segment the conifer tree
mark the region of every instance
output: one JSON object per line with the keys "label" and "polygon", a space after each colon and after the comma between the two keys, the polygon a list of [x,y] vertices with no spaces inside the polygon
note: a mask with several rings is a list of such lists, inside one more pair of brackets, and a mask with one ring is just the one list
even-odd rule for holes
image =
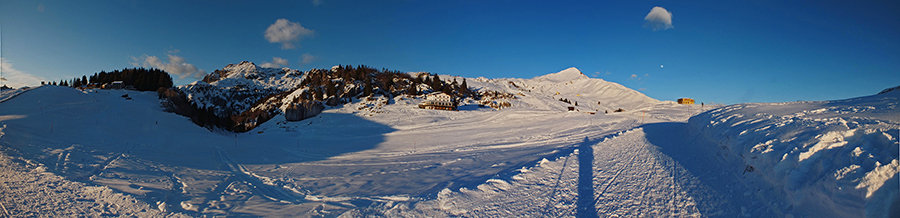
{"label": "conifer tree", "polygon": [[414,84],[410,84],[407,93],[409,95],[418,95],[418,93],[417,84],[413,83]]}
{"label": "conifer tree", "polygon": [[369,96],[373,93],[373,89],[371,81],[371,79],[367,78],[367,75],[365,79],[364,78],[363,96]]}
{"label": "conifer tree", "polygon": [[460,86],[460,93],[467,97],[468,94],[468,88],[465,77],[464,79]]}
{"label": "conifer tree", "polygon": [[441,86],[442,86],[442,82],[439,76],[437,75],[435,75],[432,80],[432,84],[431,86],[434,91],[441,91],[443,90]]}

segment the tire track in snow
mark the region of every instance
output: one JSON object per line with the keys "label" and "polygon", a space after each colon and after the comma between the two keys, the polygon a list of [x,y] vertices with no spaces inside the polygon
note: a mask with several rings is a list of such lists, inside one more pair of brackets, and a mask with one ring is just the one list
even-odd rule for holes
{"label": "tire track in snow", "polygon": [[[638,153],[634,152],[633,151],[634,154],[630,157],[628,163],[623,165],[621,168],[616,169],[616,172],[612,178],[608,180],[608,181],[597,195],[594,200],[594,202],[597,202],[607,191],[612,184],[612,183],[616,181],[621,174],[623,172],[627,169],[631,168],[629,167],[624,166],[625,165],[633,165],[633,163],[635,159],[638,155]],[[636,149],[641,150],[645,144],[641,144],[641,148]]]}
{"label": "tire track in snow", "polygon": [[[698,207],[697,200],[704,201],[708,196],[686,194],[685,192],[703,191],[692,185],[695,181],[691,175],[678,166],[677,162],[658,150],[656,146],[646,140],[642,128],[636,128],[609,140],[599,143],[595,153],[596,159],[595,164],[596,178],[604,181],[596,187],[598,191],[595,200],[597,212],[603,216],[673,216],[677,217],[690,216],[701,216],[710,215],[701,212]],[[687,186],[679,184],[679,180],[683,180]]]}

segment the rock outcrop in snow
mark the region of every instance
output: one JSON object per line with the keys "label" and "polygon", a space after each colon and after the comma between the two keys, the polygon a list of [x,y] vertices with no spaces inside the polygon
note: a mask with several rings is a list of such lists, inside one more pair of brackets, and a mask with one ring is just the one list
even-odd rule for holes
{"label": "rock outcrop in snow", "polygon": [[298,121],[312,117],[317,115],[322,112],[325,108],[321,103],[315,102],[302,102],[304,103],[290,104],[285,110],[284,114],[285,120],[290,121]]}

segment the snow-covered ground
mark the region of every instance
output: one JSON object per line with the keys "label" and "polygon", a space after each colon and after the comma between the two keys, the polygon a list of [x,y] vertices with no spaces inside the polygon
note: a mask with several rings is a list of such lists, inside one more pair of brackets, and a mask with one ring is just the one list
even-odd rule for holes
{"label": "snow-covered ground", "polygon": [[[8,217],[51,212],[60,216],[96,216],[98,214],[153,216],[154,215],[357,217],[357,216],[388,216],[388,217],[817,217],[822,199],[843,203],[836,216],[888,216],[888,208],[897,208],[897,93],[848,101],[710,106],[678,105],[668,101],[659,101],[605,80],[589,79],[573,69],[533,79],[468,79],[470,87],[514,93],[513,107],[500,110],[464,104],[459,111],[420,110],[416,104],[423,99],[400,97],[362,100],[330,108],[315,118],[287,123],[280,115],[247,133],[211,132],[159,107],[156,93],[106,89],[85,91],[45,85],[0,104],[1,202]],[[559,97],[579,102],[578,112],[567,112]],[[833,141],[820,146],[818,138],[841,136],[846,145]],[[784,153],[797,165],[769,163],[783,160],[770,158]],[[50,190],[40,178],[54,178],[55,184],[67,184]],[[845,119],[848,130],[836,130],[834,117]],[[38,201],[38,195],[65,200],[53,203]],[[791,172],[805,169],[808,173],[798,179]],[[835,195],[831,184],[849,190]],[[768,142],[775,151],[754,148]],[[846,154],[851,161],[833,161]],[[626,112],[614,113],[610,109],[624,108]],[[798,159],[819,160],[815,165]],[[749,164],[756,170],[744,172]]]}
{"label": "snow-covered ground", "polygon": [[782,200],[771,209],[779,213],[795,213],[818,217],[844,217],[873,216],[900,217],[900,163],[898,159],[900,153],[900,90],[895,90],[883,94],[837,101],[738,104],[717,109],[691,118],[690,125],[716,146],[708,149],[719,150],[717,155],[738,157],[752,176],[752,180],[768,185],[771,189],[759,192],[764,196],[778,196]]}
{"label": "snow-covered ground", "polygon": [[25,92],[30,90],[32,88],[24,89],[20,88],[18,89],[0,89],[0,102],[3,102],[13,98]]}

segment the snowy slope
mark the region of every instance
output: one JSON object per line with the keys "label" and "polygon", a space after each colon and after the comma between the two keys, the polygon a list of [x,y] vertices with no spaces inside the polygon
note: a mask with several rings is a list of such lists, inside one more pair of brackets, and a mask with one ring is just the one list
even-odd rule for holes
{"label": "snowy slope", "polygon": [[[541,159],[571,155],[573,147],[586,137],[594,138],[637,125],[633,112],[607,116],[565,112],[562,107],[539,110],[523,106],[511,111],[465,106],[459,111],[418,110],[416,104],[423,99],[405,97],[365,99],[328,109],[317,117],[299,122],[285,122],[281,115],[248,133],[216,133],[192,124],[187,118],[161,110],[155,93],[120,90],[95,90],[83,91],[57,86],[48,86],[29,91],[0,105],[1,125],[0,144],[10,149],[8,153],[38,163],[51,173],[69,180],[104,186],[164,210],[192,215],[262,215],[332,216],[383,203],[416,202],[430,198],[442,190],[473,187],[499,174],[510,174]],[[544,106],[562,103],[555,99],[544,98]],[[519,96],[536,103],[542,99]],[[125,94],[131,95],[132,101],[119,96]],[[27,211],[24,205],[15,210]],[[599,127],[603,131],[589,131]]]}
{"label": "snowy slope", "polygon": [[[479,78],[469,79],[469,86],[481,90],[492,90],[515,94],[520,98],[512,105],[539,110],[558,110],[578,103],[577,110],[608,112],[621,108],[627,111],[636,110],[651,106],[660,102],[641,93],[618,84],[600,79],[589,78],[575,68],[569,68],[562,71],[529,79],[506,78],[496,79]],[[557,101],[561,98],[567,99],[573,104]]]}
{"label": "snowy slope", "polygon": [[786,203],[775,209],[783,212],[812,217],[897,217],[900,213],[900,185],[898,173],[900,169],[900,141],[900,89],[872,96],[834,101],[738,104],[716,109],[691,118],[690,125],[714,143],[709,149],[721,149],[724,155],[739,156],[743,163],[755,170],[748,173],[773,187],[772,195],[784,196]]}
{"label": "snowy slope", "polygon": [[[890,215],[886,208],[895,204],[897,173],[897,92],[842,101],[731,105],[723,108],[658,101],[614,83],[588,78],[573,68],[533,79],[500,79],[466,78],[470,88],[514,94],[511,107],[498,110],[464,102],[459,111],[420,110],[416,105],[424,99],[406,96],[364,98],[328,108],[316,117],[289,123],[280,114],[247,133],[215,132],[195,125],[187,118],[161,110],[156,93],[121,90],[79,90],[55,86],[39,87],[0,104],[0,167],[0,177],[21,191],[0,190],[25,201],[19,205],[3,197],[0,202],[14,216],[34,214],[59,205],[58,216],[99,215],[137,215],[344,217],[373,216],[398,217],[606,217],[618,216],[717,217],[793,217],[836,216]],[[296,71],[257,68],[249,62],[230,66],[215,78],[184,87],[191,89],[209,87],[211,95],[241,96],[251,90],[290,91],[303,76]],[[38,200],[26,194],[50,192],[34,185],[61,186],[49,200]],[[560,98],[570,99],[579,111],[601,111],[597,114],[568,112]],[[446,82],[462,78],[441,75]],[[620,106],[627,112],[611,113]],[[743,172],[749,164],[755,171]],[[215,98],[205,97],[212,106]],[[120,97],[127,93],[133,100]]]}
{"label": "snowy slope", "polygon": [[0,89],[0,102],[3,102],[15,97],[21,94],[30,90],[39,87],[31,87],[33,88],[21,89],[23,88],[17,89]]}

